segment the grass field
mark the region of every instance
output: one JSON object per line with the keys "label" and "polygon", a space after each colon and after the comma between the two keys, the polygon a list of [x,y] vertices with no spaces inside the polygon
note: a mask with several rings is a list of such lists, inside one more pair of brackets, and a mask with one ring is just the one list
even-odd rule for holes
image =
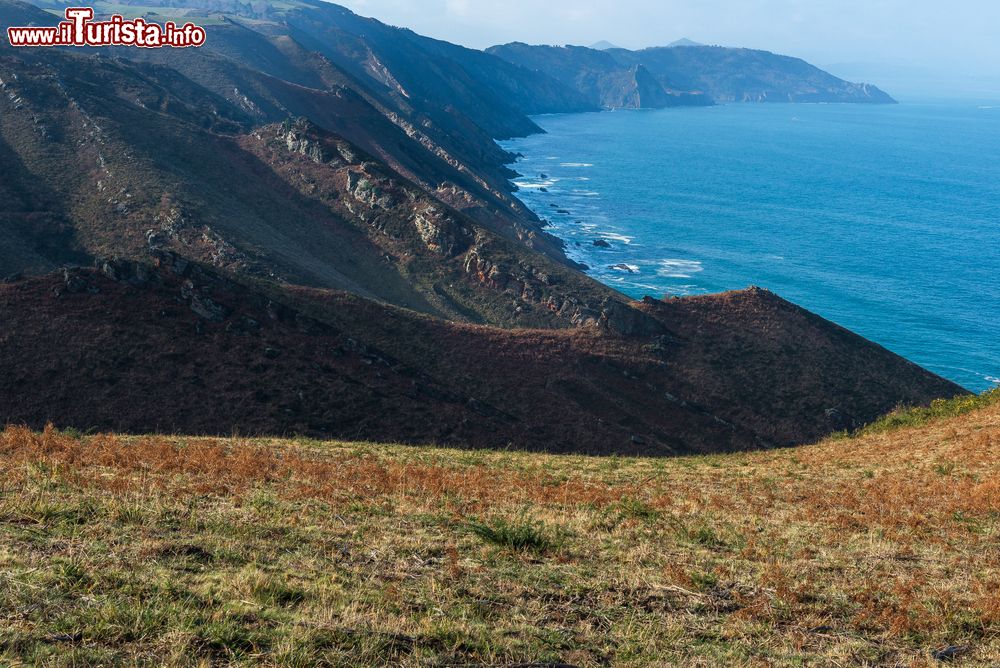
{"label": "grass field", "polygon": [[858,436],[785,451],[667,460],[566,457],[322,442],[87,436],[9,428],[0,434],[0,665],[507,665],[542,661],[581,665],[935,665],[946,659],[960,665],[1000,665],[1000,406],[995,395],[972,406],[905,418]]}

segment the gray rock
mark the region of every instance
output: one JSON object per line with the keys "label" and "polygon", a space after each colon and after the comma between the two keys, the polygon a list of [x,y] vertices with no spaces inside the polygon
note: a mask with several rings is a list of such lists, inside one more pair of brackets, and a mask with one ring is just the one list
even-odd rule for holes
{"label": "gray rock", "polygon": [[79,275],[76,269],[63,268],[63,276],[65,292],[72,294],[84,292],[88,286],[87,282]]}
{"label": "gray rock", "polygon": [[195,314],[204,319],[213,322],[221,322],[229,315],[229,309],[222,305],[217,303],[208,296],[196,295],[191,298],[190,308]]}
{"label": "gray rock", "polygon": [[856,420],[850,415],[837,408],[827,408],[824,413],[830,427],[834,431],[851,431],[857,427]]}
{"label": "gray rock", "polygon": [[962,655],[966,653],[971,649],[969,645],[951,645],[937,650],[932,653],[932,657],[936,660],[941,661],[952,661],[958,658]]}

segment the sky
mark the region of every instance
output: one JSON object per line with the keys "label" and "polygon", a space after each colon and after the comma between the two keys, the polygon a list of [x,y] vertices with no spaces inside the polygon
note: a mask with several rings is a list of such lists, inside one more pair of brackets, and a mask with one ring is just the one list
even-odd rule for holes
{"label": "sky", "polygon": [[1000,0],[371,0],[337,0],[355,12],[426,35],[476,48],[514,41],[538,44],[591,44],[602,39],[631,49],[667,44],[684,36],[701,43],[758,48],[801,57],[842,77],[905,89],[915,95],[937,91],[1000,95]]}

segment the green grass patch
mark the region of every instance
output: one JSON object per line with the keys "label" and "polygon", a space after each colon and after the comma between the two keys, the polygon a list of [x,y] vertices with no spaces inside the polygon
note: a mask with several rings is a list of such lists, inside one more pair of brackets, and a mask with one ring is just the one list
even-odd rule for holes
{"label": "green grass patch", "polygon": [[924,426],[935,420],[959,416],[1000,402],[1000,387],[977,395],[965,395],[946,400],[942,399],[934,400],[929,407],[901,407],[857,431],[855,435],[859,436],[890,432],[903,428]]}
{"label": "green grass patch", "polygon": [[486,543],[514,551],[544,553],[555,551],[562,543],[561,537],[542,522],[530,520],[523,516],[512,521],[501,518],[489,520],[471,519],[466,524],[467,529]]}

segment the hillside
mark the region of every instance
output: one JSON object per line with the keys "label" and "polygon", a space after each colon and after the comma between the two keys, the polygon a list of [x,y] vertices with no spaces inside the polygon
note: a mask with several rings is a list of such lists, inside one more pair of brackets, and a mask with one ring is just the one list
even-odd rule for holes
{"label": "hillside", "polygon": [[486,51],[512,63],[549,76],[580,92],[592,103],[605,108],[657,108],[682,105],[739,102],[809,102],[894,103],[893,99],[875,86],[844,81],[799,59],[763,51],[688,44],[677,44],[634,51],[616,48],[598,50],[575,46],[534,46],[521,43],[511,43],[492,47]]}
{"label": "hillside", "polygon": [[995,397],[979,410],[908,427],[783,451],[676,459],[590,458],[400,447],[365,443],[77,435],[10,428],[1,433],[0,579],[0,664],[70,661],[78,664],[383,665],[560,663],[575,666],[833,665],[990,666],[1000,662],[1000,555],[996,543],[1000,510],[1000,406]]}
{"label": "hillside", "polygon": [[[240,109],[167,68],[104,58],[82,58],[69,53],[20,53],[0,58],[0,148],[10,169],[0,189],[1,224],[14,242],[0,256],[0,275],[51,270],[64,263],[111,255],[141,260],[157,249],[167,249],[237,274],[309,286],[337,288],[442,317],[505,325],[549,325],[543,312],[516,311],[519,300],[488,282],[463,279],[481,263],[505,266],[538,298],[576,299],[582,306],[625,298],[568,267],[557,242],[526,219],[490,214],[491,205],[454,185],[446,171],[418,182],[407,164],[421,164],[424,175],[433,167],[428,153],[420,144],[402,145],[405,164],[392,158],[406,134],[348,91],[321,95],[335,102],[307,109],[318,122],[305,120],[268,125],[254,123]],[[440,189],[451,191],[462,210],[449,206]],[[345,134],[322,129],[320,122]],[[362,147],[344,137],[359,137]]]}
{"label": "hillside", "polygon": [[[108,49],[91,52],[11,50],[0,39],[0,63],[8,66],[0,75],[8,95],[19,98],[18,109],[4,109],[8,117],[19,111],[30,123],[20,131],[32,130],[35,136],[5,138],[15,148],[44,139],[57,143],[63,138],[53,132],[40,138],[38,127],[74,126],[74,119],[47,117],[70,114],[109,121],[98,125],[110,133],[129,116],[129,124],[139,122],[146,130],[120,142],[121,148],[145,135],[155,136],[166,119],[195,137],[207,130],[215,134],[231,134],[290,118],[306,117],[324,130],[338,134],[435,196],[504,234],[564,262],[559,242],[543,232],[537,218],[510,194],[511,171],[503,165],[512,159],[494,143],[492,134],[453,106],[439,113],[419,108],[413,100],[397,101],[373,80],[360,80],[320,53],[307,48],[287,33],[289,28],[251,22],[254,30],[242,24],[239,14],[220,22],[218,16],[204,19],[210,36],[206,48],[183,51],[130,49]],[[53,16],[26,4],[10,0],[0,1],[0,19],[6,24],[51,24]],[[511,112],[510,119],[524,119],[519,131],[534,132],[538,128],[519,112]],[[36,83],[48,89],[40,101],[29,96]],[[103,95],[102,84],[115,89],[115,95]],[[66,85],[66,89],[52,90],[54,80]],[[514,67],[490,56],[504,67]],[[121,156],[111,150],[106,158]],[[125,59],[139,62],[132,67]]]}
{"label": "hillside", "polygon": [[612,302],[589,314],[572,303],[545,302],[536,308],[555,317],[589,321],[571,330],[507,330],[450,323],[336,291],[246,284],[162,250],[155,265],[117,261],[0,285],[0,365],[10,382],[0,385],[2,422],[145,433],[304,435],[479,447],[521,448],[557,452],[675,454],[793,445],[872,421],[898,404],[926,404],[936,397],[960,394],[964,390],[762,289],[687,300],[647,301],[638,309]]}

